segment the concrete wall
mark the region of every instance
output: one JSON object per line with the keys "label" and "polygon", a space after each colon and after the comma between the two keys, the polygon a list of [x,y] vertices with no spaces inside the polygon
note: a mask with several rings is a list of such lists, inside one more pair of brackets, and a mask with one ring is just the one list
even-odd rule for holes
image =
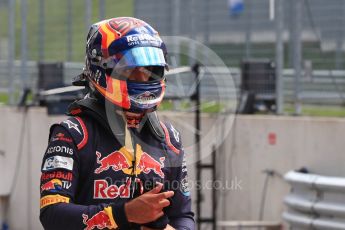
{"label": "concrete wall", "polygon": [[[263,170],[270,169],[283,174],[289,170],[306,166],[315,173],[324,175],[345,177],[345,157],[343,153],[345,145],[345,119],[331,119],[299,117],[255,116],[239,116],[233,117],[228,120],[216,120],[211,116],[202,116],[202,147],[204,163],[209,160],[210,149],[214,143],[220,143],[217,160],[217,176],[220,182],[216,185],[226,187],[218,190],[218,220],[255,220],[259,219],[260,205],[265,178]],[[42,229],[38,220],[39,206],[39,183],[41,159],[46,147],[49,125],[64,118],[62,116],[54,117],[48,117],[44,109],[32,108],[28,111],[26,118],[26,125],[23,130],[24,112],[12,108],[0,107],[0,152],[5,151],[0,156],[0,205],[0,220],[4,208],[11,229],[21,230],[34,229]],[[267,195],[263,215],[263,220],[281,220],[281,215],[283,208],[282,199],[288,191],[288,185],[278,176],[273,176],[268,180]],[[194,120],[192,115],[165,113],[160,118],[171,120],[182,133],[183,140],[188,157],[191,185],[193,185],[195,171],[194,166],[193,124]],[[207,217],[211,212],[210,205],[210,191],[205,184],[210,177],[210,173],[203,174],[205,198],[203,206],[203,216]],[[4,206],[9,193],[8,206]],[[22,133],[24,142],[20,138]]]}

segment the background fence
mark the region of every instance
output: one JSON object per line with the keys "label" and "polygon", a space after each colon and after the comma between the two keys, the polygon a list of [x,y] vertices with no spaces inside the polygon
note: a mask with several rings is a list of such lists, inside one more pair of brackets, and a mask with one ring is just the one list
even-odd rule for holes
{"label": "background fence", "polygon": [[[36,0],[0,0],[0,28],[0,61],[1,59],[0,85],[3,101],[7,98],[3,93],[9,92],[11,104],[15,103],[15,93],[22,88],[33,84],[36,73],[31,71],[36,61],[82,62],[84,54],[84,43],[88,25],[101,19],[119,16],[134,16],[145,20],[153,25],[163,35],[183,36],[200,41],[215,51],[230,68],[239,68],[243,59],[264,58],[274,61],[276,65],[278,105],[281,113],[284,109],[283,101],[295,104],[296,113],[301,112],[301,103],[317,102],[324,105],[335,104],[341,107],[344,103],[343,89],[344,71],[345,2],[341,0],[291,0],[287,1],[277,0],[265,0],[261,1],[243,0],[244,9],[236,12],[230,10],[228,0],[209,1],[205,0],[172,1],[136,0],[127,1],[113,0],[73,0],[52,1]],[[172,66],[188,65],[193,60],[177,55]],[[174,52],[180,49],[189,49],[193,52],[192,47],[181,44],[168,48]],[[290,98],[283,97],[290,94]],[[288,86],[283,85],[287,82]]]}
{"label": "background fence", "polygon": [[[345,2],[341,0],[324,1],[320,0],[265,0],[261,1],[243,0],[244,10],[235,12],[230,10],[228,0],[211,1],[203,0],[173,1],[137,0],[128,1],[112,0],[74,0],[51,1],[37,0],[1,0],[0,5],[1,26],[0,37],[0,55],[1,65],[0,78],[1,98],[6,101],[9,92],[10,102],[14,105],[16,93],[26,86],[32,86],[35,77],[34,62],[58,61],[65,62],[83,62],[85,35],[90,24],[101,19],[126,15],[141,18],[152,24],[163,35],[183,36],[200,41],[215,51],[230,68],[239,68],[242,60],[252,58],[265,58],[274,61],[277,67],[276,74],[278,79],[277,90],[279,111],[283,112],[287,102],[294,104],[297,113],[301,113],[301,103],[310,103],[314,102],[325,105],[334,104],[341,107],[344,103],[343,89],[344,75],[344,58]],[[173,67],[191,64],[191,59],[176,55]],[[192,53],[194,48],[180,44],[169,48],[175,52],[181,49],[190,49]]]}

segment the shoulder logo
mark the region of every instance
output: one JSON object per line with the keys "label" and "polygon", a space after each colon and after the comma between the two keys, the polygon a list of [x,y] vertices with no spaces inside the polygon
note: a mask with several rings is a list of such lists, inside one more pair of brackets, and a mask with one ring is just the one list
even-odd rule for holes
{"label": "shoulder logo", "polygon": [[50,141],[54,142],[55,141],[63,141],[65,142],[72,143],[72,139],[70,138],[65,137],[65,134],[61,133],[57,133],[55,136],[50,139]]}
{"label": "shoulder logo", "polygon": [[171,125],[170,124],[170,129],[173,133],[174,137],[177,142],[181,141],[180,140],[179,132]]}
{"label": "shoulder logo", "polygon": [[77,131],[81,136],[82,134],[77,124],[74,123],[70,120],[65,120],[67,121],[63,121],[63,123],[67,124],[69,129],[73,129]]}

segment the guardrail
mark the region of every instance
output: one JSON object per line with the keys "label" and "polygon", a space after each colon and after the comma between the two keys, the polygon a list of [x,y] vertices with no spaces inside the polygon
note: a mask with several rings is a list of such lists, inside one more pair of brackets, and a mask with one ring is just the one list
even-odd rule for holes
{"label": "guardrail", "polygon": [[283,214],[283,219],[289,223],[291,229],[313,229],[336,230],[345,230],[345,178],[335,177],[330,177],[312,174],[303,173],[294,171],[290,171],[283,177],[291,186],[291,193],[285,197],[284,202],[288,208]]}
{"label": "guardrail", "polygon": [[217,223],[217,227],[221,228],[230,229],[236,229],[241,230],[250,229],[269,230],[281,230],[282,228],[282,224],[278,221],[218,221]]}

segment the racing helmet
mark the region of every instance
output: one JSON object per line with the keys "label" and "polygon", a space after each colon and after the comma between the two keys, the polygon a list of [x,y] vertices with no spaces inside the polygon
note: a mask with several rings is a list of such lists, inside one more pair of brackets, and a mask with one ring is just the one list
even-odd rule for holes
{"label": "racing helmet", "polygon": [[[165,92],[165,85],[164,70],[168,68],[166,57],[167,53],[165,44],[160,37],[157,31],[144,21],[130,17],[119,17],[101,21],[92,25],[87,36],[85,66],[83,74],[88,82],[91,89],[112,104],[123,109],[123,110],[135,113],[142,113],[155,110],[162,100]],[[150,77],[148,81],[142,82],[128,79],[124,73],[132,70],[137,67],[141,67],[150,72]]]}

